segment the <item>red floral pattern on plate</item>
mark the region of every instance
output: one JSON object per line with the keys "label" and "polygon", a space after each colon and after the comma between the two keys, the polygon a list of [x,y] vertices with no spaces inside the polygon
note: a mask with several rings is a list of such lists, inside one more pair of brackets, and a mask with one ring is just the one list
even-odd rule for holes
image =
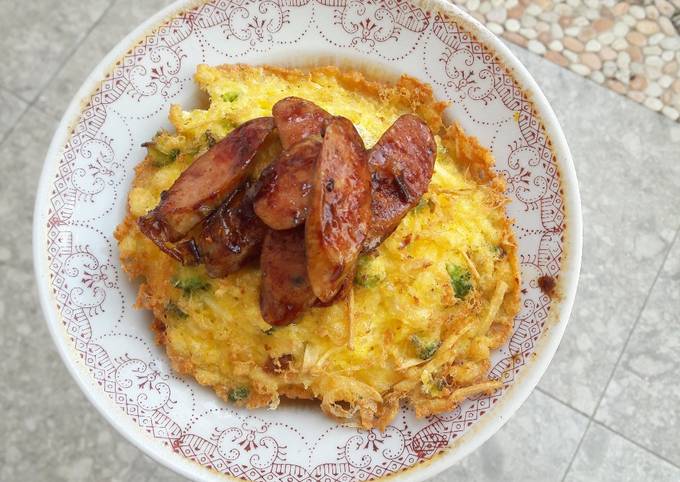
{"label": "red floral pattern on plate", "polygon": [[[56,162],[57,174],[51,181],[46,243],[53,300],[68,338],[96,385],[136,424],[177,454],[223,473],[247,480],[370,480],[400,471],[436,454],[468,431],[498,402],[532,354],[545,326],[552,300],[539,290],[535,280],[544,274],[559,278],[563,252],[565,216],[557,159],[534,105],[493,51],[467,30],[464,22],[401,0],[231,0],[214,0],[176,14],[136,43],[120,58],[87,101]],[[123,215],[132,167],[144,156],[140,146],[164,120],[170,102],[189,103],[193,94],[192,76],[197,63],[271,62],[271,55],[317,46],[325,41],[324,49],[406,72],[431,83],[438,95],[451,101],[451,115],[492,150],[508,183],[509,215],[515,218],[523,278],[522,306],[510,341],[494,354],[491,374],[506,383],[496,394],[469,399],[453,412],[417,421],[406,409],[384,433],[337,426],[316,412],[314,422],[301,424],[296,417],[277,418],[277,412],[239,410],[225,405],[215,409],[214,395],[173,374],[160,350],[154,344],[143,314],[131,311],[135,290],[119,276],[119,265],[110,234]]]}

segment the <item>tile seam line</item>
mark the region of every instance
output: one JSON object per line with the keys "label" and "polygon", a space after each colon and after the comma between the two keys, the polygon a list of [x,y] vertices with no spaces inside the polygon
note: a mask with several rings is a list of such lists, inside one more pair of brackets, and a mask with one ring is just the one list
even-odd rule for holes
{"label": "tile seam line", "polygon": [[663,257],[661,264],[652,282],[642,305],[620,351],[614,366],[601,393],[597,403],[592,413],[589,418],[588,423],[584,432],[561,479],[561,482],[565,481],[578,454],[587,433],[593,422],[599,423],[604,426],[604,424],[596,421],[595,417],[606,394],[607,389],[611,382],[627,348],[634,332],[644,312],[653,290],[657,283],[672,249],[678,241],[680,233],[680,227],[679,225]]}
{"label": "tile seam line", "polygon": [[5,85],[4,84],[0,84],[0,91],[4,92],[10,95],[18,100],[24,104],[28,105],[30,102],[14,92],[14,91]]}
{"label": "tile seam line", "polygon": [[540,387],[536,387],[536,391],[540,393],[557,402],[567,408],[574,411],[588,419],[590,418],[590,415],[586,412],[577,408],[562,400],[556,396],[544,389]]}
{"label": "tile seam line", "polygon": [[635,446],[639,448],[658,459],[662,460],[670,465],[674,468],[680,471],[680,466],[675,463],[662,455],[652,450],[647,447],[612,428],[608,426],[604,423],[593,418],[593,423],[618,436]]}
{"label": "tile seam line", "polygon": [[4,146],[5,143],[13,133],[18,125],[23,119],[27,113],[31,109],[32,103],[25,103],[25,107],[16,119],[13,126],[10,127],[4,135],[0,139],[0,147]]}
{"label": "tile seam line", "polygon": [[[14,124],[0,140],[0,147],[4,144],[14,132],[19,124],[27,114],[37,103],[41,96],[47,88],[63,70],[68,61],[73,57],[78,49],[89,36],[96,27],[99,26],[104,17],[113,7],[118,0],[111,0],[100,16],[95,20],[82,37],[80,41],[76,42],[58,67],[50,76],[43,86],[39,90],[31,101],[27,101],[13,92],[9,91],[15,96],[27,104],[24,110],[17,118]],[[51,112],[46,111],[42,113],[52,119],[55,119]],[[55,120],[59,121],[59,117]]]}
{"label": "tile seam line", "polygon": [[[643,450],[656,458],[662,460],[680,471],[680,466],[660,454],[655,452],[618,431],[595,419],[593,419],[593,423],[618,436],[630,443]],[[560,399],[554,395],[537,386],[536,391],[549,398],[557,402],[561,405],[581,415],[585,418],[589,419],[590,417],[587,413],[574,407]]]}
{"label": "tile seam line", "polygon": [[[22,103],[24,103],[24,106],[14,122],[14,123],[0,139],[0,149],[10,137],[10,136],[14,131],[17,125],[23,119],[25,115],[31,108],[31,104],[21,99]],[[52,118],[54,116],[49,116]]]}

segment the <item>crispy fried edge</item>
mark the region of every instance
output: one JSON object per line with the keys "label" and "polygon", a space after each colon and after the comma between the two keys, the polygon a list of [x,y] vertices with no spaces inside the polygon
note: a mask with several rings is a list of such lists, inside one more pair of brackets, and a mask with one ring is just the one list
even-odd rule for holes
{"label": "crispy fried edge", "polygon": [[395,102],[419,115],[428,125],[434,134],[439,133],[443,127],[442,113],[447,107],[447,102],[435,100],[431,87],[408,75],[402,75],[393,86],[367,79],[361,72],[342,70],[334,66],[317,67],[305,71],[298,69],[292,69],[273,66],[259,66],[255,67],[243,64],[220,65],[216,68],[228,72],[235,72],[239,75],[247,76],[252,74],[254,70],[275,75],[289,81],[298,81],[304,79],[313,79],[325,76],[335,78],[341,86],[349,90],[377,97],[386,102]]}
{"label": "crispy fried edge", "polygon": [[[362,73],[355,71],[344,71],[332,66],[314,68],[307,71],[270,66],[255,67],[242,64],[218,66],[220,70],[251,76],[254,70],[275,75],[290,81],[323,76],[335,77],[342,87],[380,98],[386,102],[395,102],[419,115],[435,134],[439,134],[443,144],[471,179],[480,185],[486,185],[496,193],[501,203],[506,201],[504,194],[505,180],[493,170],[495,162],[490,152],[479,143],[476,137],[466,135],[461,126],[455,123],[445,128],[442,114],[448,103],[434,100],[432,87],[404,74],[393,86],[366,79]],[[402,391],[392,389],[384,395],[382,405],[367,411],[359,410],[357,423],[367,429],[376,427],[383,430],[396,415],[400,402],[404,400],[414,406],[417,417],[423,417],[452,410],[463,401],[455,398],[445,399],[425,399],[413,396],[412,390]],[[490,329],[494,338],[491,348],[496,348],[502,345],[510,335],[515,314],[519,311],[520,297],[520,282],[516,240],[511,228],[512,220],[506,218],[503,234],[503,247],[511,262],[511,268],[514,275],[503,300],[501,308]],[[194,376],[194,366],[190,360],[175,352],[167,342],[161,307],[153,298],[148,286],[142,283],[135,306],[151,309],[155,316],[151,328],[158,344],[164,347],[174,369],[179,373]],[[302,386],[288,383],[278,387],[278,394],[287,398],[310,399],[316,398],[311,390]],[[271,405],[271,394],[253,391],[245,404],[249,409]],[[136,225],[128,206],[128,212],[124,221],[116,228],[115,237],[119,243]],[[122,260],[123,269],[133,279],[143,274],[141,266],[133,261]],[[135,179],[151,166],[147,161],[135,167]],[[223,386],[213,386],[216,394],[226,401],[228,395]],[[323,404],[321,409],[331,417],[338,417]],[[483,390],[477,393],[492,393],[495,389]],[[487,361],[486,372],[490,368]]]}

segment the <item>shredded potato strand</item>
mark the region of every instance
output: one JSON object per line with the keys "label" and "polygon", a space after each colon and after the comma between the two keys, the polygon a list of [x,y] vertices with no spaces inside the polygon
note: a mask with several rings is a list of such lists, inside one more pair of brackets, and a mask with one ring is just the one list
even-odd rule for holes
{"label": "shredded potato strand", "polygon": [[489,381],[466,387],[458,389],[451,393],[448,397],[449,402],[458,402],[463,400],[471,396],[484,392],[489,392],[497,389],[502,386],[502,382],[495,380]]}
{"label": "shredded potato strand", "polygon": [[496,286],[494,293],[489,305],[488,310],[484,318],[482,323],[480,323],[477,329],[477,334],[480,335],[486,333],[494,320],[499,310],[508,287],[507,283],[500,281]]}
{"label": "shredded potato strand", "polygon": [[349,350],[354,350],[354,332],[355,328],[354,317],[354,289],[350,287],[346,302],[347,309],[348,331],[348,337],[347,346]]}
{"label": "shredded potato strand", "polygon": [[462,252],[462,254],[472,274],[475,278],[475,279],[479,280],[480,276],[480,275],[474,263],[471,259],[466,252]]}

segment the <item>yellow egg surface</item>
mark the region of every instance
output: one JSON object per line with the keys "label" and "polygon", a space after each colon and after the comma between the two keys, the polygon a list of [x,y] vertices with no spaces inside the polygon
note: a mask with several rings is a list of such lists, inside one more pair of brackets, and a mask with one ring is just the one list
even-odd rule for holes
{"label": "yellow egg surface", "polygon": [[[137,306],[153,311],[157,341],[164,345],[175,370],[213,388],[222,399],[249,407],[277,407],[282,397],[319,399],[323,412],[366,428],[383,428],[395,417],[401,401],[410,404],[419,417],[449,411],[469,396],[496,391],[502,382],[489,379],[490,351],[502,345],[510,334],[519,303],[519,273],[515,242],[505,210],[504,181],[494,173],[492,155],[457,125],[445,126],[441,116],[446,104],[435,101],[430,87],[406,76],[391,84],[367,80],[361,73],[328,67],[305,71],[238,65],[215,67],[199,65],[195,81],[209,96],[209,108],[186,111],[174,104],[169,115],[176,132],[159,132],[148,146],[148,155],[138,166],[129,196],[127,217],[116,230],[123,267],[131,278],[141,280]],[[346,300],[330,307],[309,308],[293,325],[273,328],[262,320],[259,310],[260,273],[257,261],[224,278],[210,279],[202,266],[187,267],[168,257],[138,230],[136,220],[158,204],[160,196],[197,157],[236,126],[252,118],[271,115],[272,104],[289,95],[311,100],[334,115],[345,116],[352,121],[369,149],[400,115],[411,112],[420,116],[434,131],[438,148],[434,174],[427,193],[405,217],[395,232],[374,252],[361,256],[352,291]],[[258,172],[281,151],[275,136],[258,155]]]}

